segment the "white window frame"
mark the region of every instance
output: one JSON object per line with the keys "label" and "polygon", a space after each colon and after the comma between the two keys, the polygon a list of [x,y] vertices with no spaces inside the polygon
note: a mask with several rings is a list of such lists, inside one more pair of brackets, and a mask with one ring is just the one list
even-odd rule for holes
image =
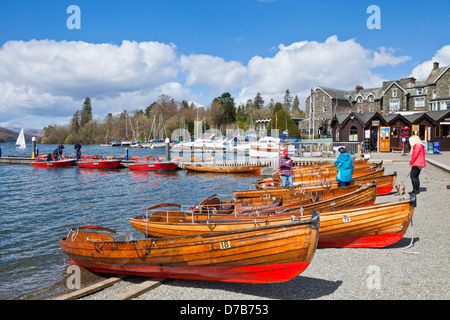
{"label": "white window frame", "polygon": [[398,99],[390,99],[389,102],[389,110],[392,111],[399,111],[400,109],[400,100]]}
{"label": "white window frame", "polygon": [[434,89],[432,95],[432,99],[436,99],[437,97],[437,89]]}
{"label": "white window frame", "polygon": [[418,97],[416,98],[415,99],[415,107],[424,107],[425,105],[425,98],[423,97]]}
{"label": "white window frame", "polygon": [[397,97],[397,88],[393,88],[392,91],[392,97]]}
{"label": "white window frame", "polygon": [[417,96],[418,95],[422,95],[423,93],[423,88],[417,88],[416,91]]}

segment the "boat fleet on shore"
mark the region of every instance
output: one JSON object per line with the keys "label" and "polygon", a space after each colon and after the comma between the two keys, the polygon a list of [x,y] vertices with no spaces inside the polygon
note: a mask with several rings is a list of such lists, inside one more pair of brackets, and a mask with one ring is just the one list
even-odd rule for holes
{"label": "boat fleet on shore", "polygon": [[114,230],[98,226],[81,226],[71,228],[67,235],[59,239],[60,248],[69,256],[72,263],[95,272],[126,274],[156,277],[234,282],[269,283],[287,281],[302,273],[312,261],[316,249],[324,247],[347,247],[352,248],[385,247],[397,242],[403,237],[411,221],[416,203],[415,196],[397,201],[374,204],[376,199],[393,191],[396,180],[396,174],[385,175],[382,163],[371,164],[364,160],[354,160],[353,181],[349,187],[341,187],[335,182],[336,172],[332,165],[322,164],[294,167],[294,187],[280,188],[278,172],[271,177],[252,181],[253,189],[233,191],[233,200],[223,200],[215,194],[203,199],[192,199],[192,204],[185,208],[177,203],[154,203],[144,210],[144,214],[125,218],[143,237],[139,239],[133,239]]}

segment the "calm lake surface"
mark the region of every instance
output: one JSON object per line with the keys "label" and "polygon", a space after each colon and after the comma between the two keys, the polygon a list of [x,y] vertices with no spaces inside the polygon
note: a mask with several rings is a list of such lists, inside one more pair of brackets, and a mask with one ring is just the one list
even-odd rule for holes
{"label": "calm lake surface", "polygon": [[[144,209],[153,204],[168,202],[177,203],[187,207],[213,194],[217,194],[222,199],[232,199],[232,190],[249,190],[249,183],[255,181],[259,176],[243,174],[225,174],[189,173],[183,170],[168,172],[142,172],[125,169],[113,170],[81,169],[76,167],[60,168],[37,168],[31,165],[18,165],[0,164],[0,196],[0,299],[14,299],[26,294],[54,285],[64,279],[69,260],[59,247],[58,238],[67,235],[69,228],[85,225],[98,225],[129,233],[135,238],[141,238],[140,233],[133,229],[127,219],[144,213]],[[82,154],[124,155],[126,150],[120,147],[83,146]],[[27,142],[27,150],[18,150],[13,143],[0,143],[2,157],[13,156],[31,156],[31,143]],[[160,155],[165,154],[165,149],[144,149],[128,148],[129,156]],[[58,145],[38,145],[39,153],[45,154],[54,150]],[[65,155],[74,154],[73,145],[65,145]]]}

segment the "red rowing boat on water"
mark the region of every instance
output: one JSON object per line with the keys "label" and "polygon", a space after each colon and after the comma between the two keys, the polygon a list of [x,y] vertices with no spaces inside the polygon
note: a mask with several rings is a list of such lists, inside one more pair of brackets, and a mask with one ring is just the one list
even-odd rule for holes
{"label": "red rowing boat on water", "polygon": [[107,158],[101,155],[87,155],[83,157],[82,161],[78,162],[78,167],[83,168],[87,168],[94,169],[92,168],[101,169],[115,169],[120,165],[121,161],[117,159]]}
{"label": "red rowing boat on water", "polygon": [[178,166],[178,162],[174,161],[166,161],[164,156],[157,157],[149,156],[145,156],[143,157],[139,157],[134,163],[129,165],[129,170],[145,170],[149,171],[156,170],[162,171],[169,170],[175,170]]}
{"label": "red rowing boat on water", "polygon": [[52,156],[44,155],[39,155],[36,159],[32,164],[33,166],[50,168],[57,167],[67,167],[72,165],[75,160],[73,159],[68,159],[63,156],[56,156],[50,155]]}

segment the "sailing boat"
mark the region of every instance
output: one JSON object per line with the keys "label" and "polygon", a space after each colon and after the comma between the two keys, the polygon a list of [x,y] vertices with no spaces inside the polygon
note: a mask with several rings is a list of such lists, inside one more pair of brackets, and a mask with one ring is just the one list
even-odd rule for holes
{"label": "sailing boat", "polygon": [[18,137],[17,142],[16,140],[16,145],[18,145],[17,149],[26,149],[26,145],[24,133],[24,129],[22,128]]}

